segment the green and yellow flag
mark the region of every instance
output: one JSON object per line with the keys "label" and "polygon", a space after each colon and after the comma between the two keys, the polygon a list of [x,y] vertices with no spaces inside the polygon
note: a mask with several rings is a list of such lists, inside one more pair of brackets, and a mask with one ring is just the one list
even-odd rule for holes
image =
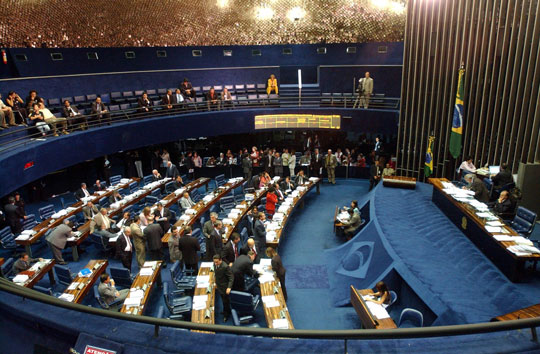
{"label": "green and yellow flag", "polygon": [[428,145],[426,154],[424,171],[425,175],[426,178],[430,176],[433,172],[433,159],[432,148],[433,142],[436,138],[434,136],[430,136],[428,140]]}
{"label": "green and yellow flag", "polygon": [[449,149],[452,156],[456,158],[460,155],[461,151],[462,143],[463,123],[464,103],[464,76],[465,70],[462,66],[459,71],[456,98],[453,117],[452,128],[450,139]]}

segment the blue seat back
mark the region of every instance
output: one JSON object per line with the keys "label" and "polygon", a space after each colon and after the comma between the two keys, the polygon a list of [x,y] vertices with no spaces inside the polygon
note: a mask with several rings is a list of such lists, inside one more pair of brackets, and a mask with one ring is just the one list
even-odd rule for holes
{"label": "blue seat back", "polygon": [[138,182],[134,181],[129,184],[129,193],[132,193],[139,189],[139,185]]}
{"label": "blue seat back", "polygon": [[171,181],[167,183],[166,182],[165,189],[166,193],[169,194],[173,193],[176,189],[174,186],[175,185],[175,181]]}
{"label": "blue seat back", "polygon": [[390,306],[396,302],[397,300],[397,293],[393,291],[389,291],[391,296],[391,300],[389,306]]}
{"label": "blue seat back", "polygon": [[199,228],[197,228],[192,231],[192,237],[198,238],[200,237],[202,233],[201,234],[201,229]]}
{"label": "blue seat back", "polygon": [[126,288],[130,288],[132,284],[132,280],[130,272],[128,269],[124,268],[113,267],[109,267],[109,271],[110,275],[115,281],[115,283],[119,286]]}
{"label": "blue seat back", "polygon": [[121,175],[114,175],[116,176],[111,176],[109,179],[110,185],[113,186],[119,183],[120,183],[120,181],[122,177]]}
{"label": "blue seat back", "polygon": [[16,274],[12,274],[13,266],[14,262],[15,264],[15,259],[13,258],[8,258],[1,267],[1,273],[4,277],[8,278],[15,275]]}
{"label": "blue seat back", "polygon": [[519,233],[527,236],[531,234],[535,224],[537,216],[537,214],[521,206],[517,210],[514,218],[511,225],[514,230]]}
{"label": "blue seat back", "polygon": [[70,270],[67,267],[59,265],[55,265],[54,268],[55,273],[59,283],[69,286],[73,280]]}
{"label": "blue seat back", "polygon": [[53,295],[52,290],[49,288],[42,287],[37,285],[34,285],[32,289],[47,295]]}
{"label": "blue seat back", "polygon": [[242,246],[246,244],[249,237],[248,232],[246,227],[244,227],[240,233]]}
{"label": "blue seat back", "polygon": [[35,214],[29,214],[25,220],[24,218],[23,225],[23,230],[30,230],[36,226],[37,224],[37,222],[35,218]]}
{"label": "blue seat back", "polygon": [[11,228],[8,226],[0,230],[0,245],[1,243],[2,248],[9,249],[14,249],[17,247],[14,234],[11,232]]}
{"label": "blue seat back", "polygon": [[200,192],[196,189],[192,191],[190,197],[191,195],[191,198],[195,203],[201,200],[202,198]]}
{"label": "blue seat back", "polygon": [[422,327],[423,325],[423,316],[421,312],[417,310],[410,308],[406,308],[402,310],[399,321],[398,326],[399,327]]}
{"label": "blue seat back", "polygon": [[99,285],[94,285],[93,290],[94,297],[97,303],[104,309],[108,309],[109,307],[101,297],[99,293],[98,286]]}
{"label": "blue seat back", "polygon": [[251,294],[246,292],[236,291],[232,290],[230,294],[231,307],[235,309],[240,315],[249,314],[247,315],[253,314],[254,310],[254,296]]}
{"label": "blue seat back", "polygon": [[161,199],[161,195],[160,188],[157,188],[151,192],[151,195],[159,199],[160,197]]}
{"label": "blue seat back", "polygon": [[146,185],[152,183],[153,179],[153,176],[152,175],[148,175],[143,177],[143,185]]}
{"label": "blue seat back", "polygon": [[50,218],[55,212],[54,207],[52,204],[50,204],[38,209],[38,212],[40,216],[41,220],[45,220]]}
{"label": "blue seat back", "polygon": [[221,209],[225,211],[230,210],[234,208],[235,204],[234,196],[226,196],[220,199],[220,205]]}
{"label": "blue seat back", "polygon": [[216,184],[218,187],[224,185],[226,183],[224,174],[220,174],[215,177],[215,180]]}
{"label": "blue seat back", "polygon": [[91,233],[89,236],[88,240],[95,245],[96,249],[100,250],[101,251],[108,251],[111,247],[107,244],[105,242],[102,236],[99,235],[94,233]]}
{"label": "blue seat back", "polygon": [[178,281],[182,278],[183,274],[180,265],[180,261],[176,261],[170,269],[170,272],[171,280],[176,283]]}
{"label": "blue seat back", "polygon": [[145,204],[150,206],[155,204],[157,203],[159,199],[157,197],[153,196],[147,196],[145,199]]}
{"label": "blue seat back", "polygon": [[99,205],[102,207],[108,207],[109,205],[109,201],[108,197],[103,197],[99,199]]}

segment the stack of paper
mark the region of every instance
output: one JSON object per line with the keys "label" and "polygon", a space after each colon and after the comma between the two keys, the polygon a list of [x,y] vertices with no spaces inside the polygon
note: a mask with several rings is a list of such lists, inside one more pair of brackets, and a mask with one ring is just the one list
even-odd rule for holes
{"label": "stack of paper", "polygon": [[80,283],[81,284],[80,282],[73,282],[68,286],[67,290],[76,290]]}
{"label": "stack of paper", "polygon": [[317,177],[311,177],[310,176],[309,181],[315,182],[318,182],[319,178]]}
{"label": "stack of paper", "polygon": [[[297,190],[296,190],[291,193],[291,194],[293,198],[295,198],[299,196],[300,194],[301,193]],[[297,189],[299,188],[301,187],[297,187]]]}
{"label": "stack of paper", "polygon": [[504,226],[504,224],[498,220],[494,221],[488,221],[487,220],[486,225],[493,226]]}
{"label": "stack of paper", "polygon": [[485,225],[486,232],[487,231],[491,233],[503,233],[506,231],[502,228],[497,226],[493,226]]}
{"label": "stack of paper", "polygon": [[289,329],[289,327],[287,319],[274,319],[272,323],[272,328],[277,329]]}
{"label": "stack of paper", "polygon": [[190,208],[186,210],[185,213],[185,214],[190,215],[194,215],[198,212],[194,209]]}
{"label": "stack of paper", "polygon": [[266,229],[269,231],[278,230],[280,227],[278,223],[276,222],[270,222],[266,225]]}
{"label": "stack of paper", "polygon": [[261,258],[260,263],[260,265],[267,266],[271,266],[271,259],[269,258]]}
{"label": "stack of paper", "polygon": [[180,188],[176,190],[175,189],[174,194],[177,196],[183,194],[183,193],[185,189],[184,188]]}
{"label": "stack of paper", "polygon": [[232,219],[228,218],[224,218],[222,221],[224,225],[233,225],[234,223],[234,221]]}
{"label": "stack of paper", "polygon": [[268,231],[266,234],[266,240],[267,242],[271,242],[275,240],[277,235],[275,231]]}
{"label": "stack of paper", "polygon": [[260,283],[274,282],[273,281],[275,280],[274,276],[270,273],[265,273],[258,278],[258,279]]}
{"label": "stack of paper", "polygon": [[131,181],[130,180],[129,178],[121,178],[120,182],[121,184],[125,184]]}
{"label": "stack of paper", "polygon": [[534,245],[532,241],[522,236],[515,236],[517,237],[513,237],[512,241],[520,245],[534,246],[532,245]]}
{"label": "stack of paper", "polygon": [[513,241],[514,237],[510,235],[493,235],[493,236],[497,241],[502,242],[509,241]]}
{"label": "stack of paper", "polygon": [[124,306],[129,307],[136,307],[140,306],[141,301],[142,297],[132,297],[130,296],[124,300]]}
{"label": "stack of paper", "polygon": [[205,309],[207,305],[208,295],[197,295],[193,297],[193,310],[200,310]]}
{"label": "stack of paper", "polygon": [[304,192],[307,188],[308,187],[303,186],[299,186],[295,189],[300,192]]}
{"label": "stack of paper", "polygon": [[30,237],[30,235],[25,234],[21,234],[14,239],[16,240],[22,241],[24,240],[28,240]]}
{"label": "stack of paper", "polygon": [[200,267],[203,268],[209,268],[213,267],[214,263],[212,262],[201,262],[201,263]]}
{"label": "stack of paper", "polygon": [[196,280],[197,284],[202,283],[209,283],[210,277],[209,275],[198,275],[196,278]]}
{"label": "stack of paper", "polygon": [[73,294],[69,294],[65,293],[61,295],[60,294],[59,299],[69,302],[72,302],[74,300],[74,296]]}
{"label": "stack of paper", "polygon": [[384,307],[383,306],[370,301],[366,301],[366,304],[372,315],[378,319],[383,319],[388,318],[390,317],[388,313]]}
{"label": "stack of paper", "polygon": [[185,214],[181,216],[180,219],[181,220],[185,221],[189,221],[191,218],[191,216],[187,214]]}
{"label": "stack of paper", "polygon": [[281,212],[277,212],[279,213],[275,213],[273,217],[273,220],[279,222],[283,220],[284,218],[284,214]]}
{"label": "stack of paper", "polygon": [[263,296],[262,298],[263,304],[267,307],[279,307],[280,305],[280,304],[276,298],[275,295],[271,295],[267,296]]}
{"label": "stack of paper", "polygon": [[152,267],[141,267],[139,275],[142,276],[150,276],[154,273],[152,272],[154,271]]}
{"label": "stack of paper", "polygon": [[246,209],[246,205],[244,204],[239,204],[234,208],[242,209]]}
{"label": "stack of paper", "polygon": [[244,195],[246,201],[250,201],[254,200],[255,196],[255,195],[250,193],[246,193],[245,196]]}
{"label": "stack of paper", "polygon": [[29,278],[29,276],[25,274],[18,274],[13,278],[13,282],[20,284],[25,283]]}

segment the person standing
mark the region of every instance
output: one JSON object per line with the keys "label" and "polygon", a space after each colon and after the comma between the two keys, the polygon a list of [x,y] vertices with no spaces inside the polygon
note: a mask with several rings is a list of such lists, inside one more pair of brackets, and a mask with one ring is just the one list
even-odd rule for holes
{"label": "person standing", "polygon": [[230,267],[224,262],[219,254],[215,254],[213,257],[215,277],[215,281],[216,287],[221,298],[223,303],[223,310],[224,316],[223,321],[227,322],[231,314],[230,299],[230,294],[234,280],[234,276],[232,271]]}
{"label": "person standing", "polygon": [[276,274],[280,282],[285,302],[288,299],[285,283],[285,278],[286,270],[283,265],[280,257],[275,249],[269,246],[266,250],[266,254],[271,260],[271,265],[272,269]]}
{"label": "person standing", "polygon": [[186,269],[194,270],[195,274],[198,270],[198,264],[199,260],[198,251],[200,251],[200,244],[197,238],[192,236],[192,228],[189,226],[185,226],[183,235],[180,237],[178,245],[179,249],[182,254],[183,259]]}
{"label": "person standing", "polygon": [[291,154],[289,155],[288,164],[291,179],[294,179],[295,175],[296,160],[296,156],[295,151],[293,148],[291,151]]}
{"label": "person standing", "polygon": [[141,225],[141,221],[138,215],[133,217],[133,221],[130,226],[133,243],[135,250],[137,263],[140,269],[142,267],[145,261],[146,253],[145,238],[142,230],[140,226]]}
{"label": "person standing", "polygon": [[373,89],[373,80],[370,76],[370,72],[366,72],[364,78],[360,79],[362,87],[362,91],[360,93],[360,106],[362,106],[366,109],[368,108],[371,95],[372,95]]}
{"label": "person standing", "polygon": [[[154,223],[151,219],[148,226],[144,230],[143,234],[147,241],[148,245],[148,250],[151,256],[152,260],[160,261],[164,260],[162,249],[162,243],[161,239],[164,233],[161,227],[158,223]],[[163,263],[163,268],[166,268],[166,262]]]}
{"label": "person standing", "polygon": [[247,291],[245,281],[245,276],[253,277],[257,277],[257,272],[255,272],[253,268],[253,264],[255,257],[255,253],[251,251],[247,251],[249,253],[240,255],[234,262],[231,268],[234,276],[233,286],[232,289],[238,291],[244,292]]}
{"label": "person standing", "polygon": [[278,152],[276,152],[273,159],[272,163],[274,167],[274,175],[277,176],[282,177],[283,175],[283,161]]}
{"label": "person standing", "polygon": [[180,237],[179,230],[177,226],[173,226],[171,230],[171,234],[168,241],[168,245],[170,258],[171,263],[182,260],[183,256],[183,255],[179,247],[179,243]]}
{"label": "person standing", "polygon": [[46,239],[53,254],[54,258],[57,264],[64,265],[68,263],[64,261],[62,255],[62,251],[65,247],[67,243],[67,239],[72,236],[72,229],[73,225],[72,222],[66,219],[63,224],[56,227],[49,235]]}
{"label": "person standing", "polygon": [[4,208],[6,216],[6,220],[11,229],[13,234],[18,234],[22,231],[23,225],[20,219],[27,219],[27,216],[22,213],[20,209],[15,204],[15,199],[12,195],[8,199],[8,204]]}
{"label": "person standing", "polygon": [[380,180],[382,171],[379,165],[379,160],[376,160],[374,164],[371,165],[370,170],[370,185],[369,190],[372,190],[374,186],[376,186]]}
{"label": "person standing", "polygon": [[126,268],[131,272],[132,257],[133,249],[133,245],[131,241],[131,227],[125,227],[120,235],[117,240],[116,245],[116,255],[121,261],[122,265]]}
{"label": "person standing", "polygon": [[243,170],[244,178],[246,181],[251,181],[252,175],[252,169],[253,171],[252,165],[252,161],[249,155],[247,153],[243,155],[242,162],[242,166]]}
{"label": "person standing", "polygon": [[336,158],[331,149],[328,149],[328,152],[325,159],[325,164],[327,172],[328,178],[329,183],[331,183],[335,185],[335,169],[338,163]]}

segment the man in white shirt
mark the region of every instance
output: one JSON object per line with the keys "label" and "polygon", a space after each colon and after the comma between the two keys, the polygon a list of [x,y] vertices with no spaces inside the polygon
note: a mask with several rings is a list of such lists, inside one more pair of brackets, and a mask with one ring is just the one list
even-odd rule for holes
{"label": "man in white shirt", "polygon": [[75,197],[79,200],[91,196],[87,188],[86,183],[81,183],[81,188],[76,191],[75,193]]}
{"label": "man in white shirt", "polygon": [[133,246],[131,240],[131,231],[130,227],[125,227],[120,235],[117,240],[116,245],[116,255],[121,261],[124,267],[128,269],[131,273],[131,269]]}
{"label": "man in white shirt", "polygon": [[459,168],[463,175],[471,173],[476,173],[476,168],[472,162],[472,157],[468,156],[467,156],[465,160],[465,161],[462,162]]}
{"label": "man in white shirt", "polygon": [[40,102],[40,106],[39,104],[40,109],[39,111],[43,113],[43,116],[46,123],[52,126],[54,134],[54,136],[58,136],[57,130],[56,125],[57,127],[57,124],[62,126],[62,133],[65,134],[70,134],[67,130],[67,119],[65,118],[59,118],[55,117],[49,109],[45,107],[43,102]]}
{"label": "man in white shirt", "polygon": [[6,120],[9,124],[9,126],[16,126],[14,114],[12,108],[6,105],[5,104],[1,98],[0,101],[0,127],[3,129],[8,128],[8,125],[6,125]]}
{"label": "man in white shirt", "polygon": [[184,192],[183,196],[180,200],[180,207],[185,210],[186,209],[188,209],[195,205],[195,204],[190,197],[189,193],[188,192]]}

